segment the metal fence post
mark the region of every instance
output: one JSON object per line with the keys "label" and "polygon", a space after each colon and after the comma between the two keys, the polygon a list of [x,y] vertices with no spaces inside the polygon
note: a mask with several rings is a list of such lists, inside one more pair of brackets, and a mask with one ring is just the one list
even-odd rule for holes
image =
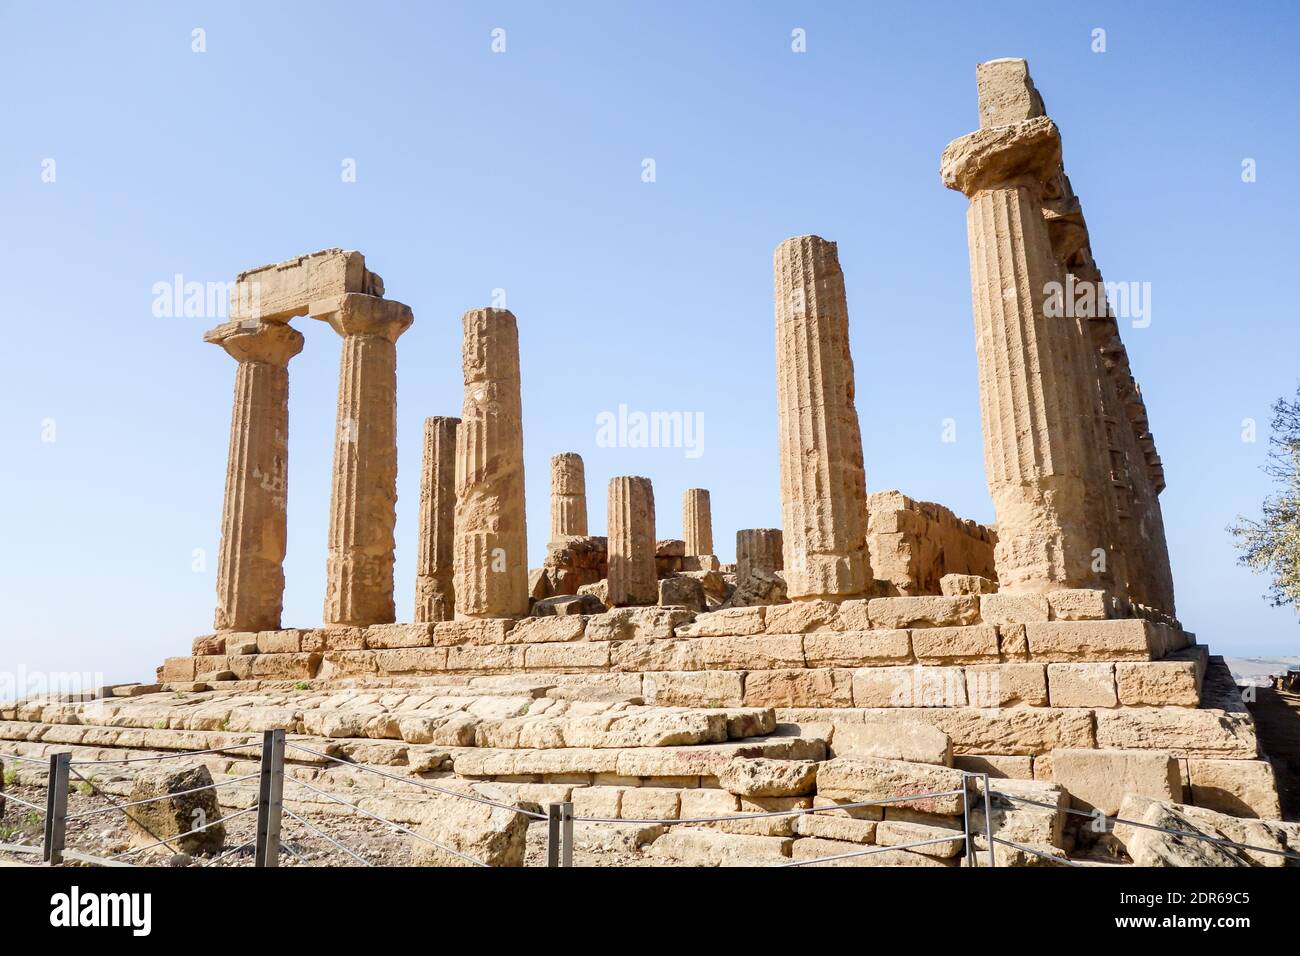
{"label": "metal fence post", "polygon": [[972,839],[970,823],[970,805],[969,797],[971,785],[970,775],[963,773],[962,809],[965,850],[965,865],[974,866]]}
{"label": "metal fence post", "polygon": [[44,862],[53,866],[62,863],[65,844],[68,790],[71,756],[70,752],[50,754],[42,856]]}
{"label": "metal fence post", "polygon": [[561,824],[561,867],[573,867],[574,823],[574,814],[573,803],[567,801],[560,804]]}
{"label": "metal fence post", "polygon": [[257,813],[257,824],[255,854],[255,867],[277,867],[279,858],[285,745],[285,731],[281,729],[265,731],[263,737]]}
{"label": "metal fence post", "polygon": [[988,864],[991,868],[995,866],[995,847],[993,835],[993,807],[988,773],[982,774],[986,825],[986,836],[989,845],[988,850],[989,857]]}
{"label": "metal fence post", "polygon": [[560,848],[562,809],[560,803],[552,803],[547,805],[547,867],[559,867],[561,856]]}

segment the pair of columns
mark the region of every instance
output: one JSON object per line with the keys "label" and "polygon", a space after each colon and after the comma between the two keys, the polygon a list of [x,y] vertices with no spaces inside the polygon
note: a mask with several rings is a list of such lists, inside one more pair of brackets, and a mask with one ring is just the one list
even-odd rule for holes
{"label": "pair of columns", "polygon": [[[414,321],[408,305],[362,293],[348,293],[312,304],[311,315],[327,322],[343,338],[332,486],[324,620],[328,624],[368,624],[394,621],[393,574],[396,488],[396,340]],[[224,324],[204,335],[205,341],[218,345],[238,361],[218,565],[216,629],[245,631],[279,629],[281,621],[286,543],[288,400],[288,361],[302,350],[303,336],[284,321],[249,319]]]}

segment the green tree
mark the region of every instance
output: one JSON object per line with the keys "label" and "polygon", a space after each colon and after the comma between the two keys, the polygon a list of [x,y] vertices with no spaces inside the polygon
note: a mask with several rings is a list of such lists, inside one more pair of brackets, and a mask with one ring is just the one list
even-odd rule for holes
{"label": "green tree", "polygon": [[1260,520],[1239,517],[1238,523],[1228,529],[1235,536],[1237,548],[1241,551],[1240,563],[1258,572],[1266,572],[1272,577],[1268,596],[1274,606],[1295,605],[1300,602],[1300,388],[1293,401],[1282,397],[1273,406],[1269,457],[1262,470],[1276,481],[1280,490],[1264,499]]}

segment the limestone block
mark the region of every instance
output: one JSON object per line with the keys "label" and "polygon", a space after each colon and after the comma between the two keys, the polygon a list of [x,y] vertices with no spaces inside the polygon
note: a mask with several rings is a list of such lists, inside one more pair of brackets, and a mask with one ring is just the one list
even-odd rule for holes
{"label": "limestone block", "polygon": [[652,844],[649,852],[652,857],[676,861],[698,866],[767,866],[789,859],[791,844],[796,841],[786,837],[750,836],[692,827],[675,827]]}
{"label": "limestone block", "polygon": [[165,660],[161,668],[160,679],[164,682],[193,681],[195,677],[195,657],[172,657]]}
{"label": "limestone block", "polygon": [[[789,837],[795,835],[797,821],[800,815],[794,814],[727,821],[711,825],[725,832],[774,837]],[[812,807],[811,797],[767,796],[738,796],[738,814],[782,813]]]}
{"label": "limestone block", "polygon": [[765,620],[767,633],[788,634],[798,634],[817,631],[838,631],[842,629],[839,619],[839,605],[832,601],[820,600],[810,600],[791,604],[771,606],[767,608]]}
{"label": "limestone block", "polygon": [[[1211,837],[1220,840],[1230,839],[1224,831],[1206,822],[1193,820],[1173,805],[1152,801],[1137,820],[1146,826],[1125,828],[1130,835],[1122,842],[1136,865],[1146,867],[1243,867],[1251,864],[1242,851],[1191,836],[1181,836],[1161,831],[1174,830]],[[1132,811],[1126,803],[1120,814],[1127,819]],[[1116,839],[1120,838],[1121,831],[1116,828]]]}
{"label": "limestone block", "polygon": [[912,794],[919,795],[914,799],[899,801],[898,805],[929,813],[944,814],[962,813],[963,804],[961,796],[953,794],[943,796],[933,795],[962,789],[965,780],[960,772],[940,766],[868,757],[833,757],[818,768],[818,793],[828,798],[864,801],[880,800]]}
{"label": "limestone block", "polygon": [[[948,596],[977,595],[994,593],[997,589],[996,582],[978,575],[949,573],[941,576],[940,581],[941,595]],[[983,619],[989,623],[999,623],[989,621],[987,617]]]}
{"label": "limestone block", "polygon": [[1057,661],[1120,661],[1149,660],[1165,653],[1164,638],[1156,625],[1138,618],[1100,621],[1060,621],[1025,624],[1030,655],[1036,660]]}
{"label": "limestone block", "polygon": [[231,295],[231,319],[256,318],[272,322],[288,322],[291,318],[309,314],[315,302],[349,293],[383,295],[383,284],[379,277],[366,269],[363,254],[357,251],[332,248],[242,272],[237,277]]}
{"label": "limestone block", "polygon": [[144,847],[165,839],[169,841],[167,848],[177,853],[208,853],[220,851],[225,842],[225,825],[219,822],[224,815],[215,790],[208,789],[186,792],[213,785],[213,778],[205,764],[186,767],[154,767],[140,770],[133,779],[128,802],[151,801],[131,807],[126,815],[129,840],[132,847]]}
{"label": "limestone block", "polygon": [[[829,813],[818,812],[797,817],[794,822],[795,833],[800,836],[843,841],[861,844],[870,844],[875,842],[876,821],[855,819]],[[875,810],[879,815],[879,808],[869,808]]]}
{"label": "limestone block", "polygon": [[[472,866],[463,857],[468,857],[481,863],[496,867],[516,867],[523,866],[529,818],[518,812],[448,795],[431,793],[426,797],[424,822],[414,829],[424,838],[463,855],[458,856],[422,840],[412,839],[412,864],[419,866]],[[507,795],[499,788],[482,788],[478,793],[504,803]]]}
{"label": "limestone block", "polygon": [[[742,705],[744,701],[744,681],[742,673],[733,671],[709,671],[677,672],[659,671],[645,675],[642,685],[646,703],[661,706],[723,707]],[[616,654],[623,649],[624,645],[615,650]]]}
{"label": "limestone block", "polygon": [[1236,760],[1205,758],[1188,759],[1190,800],[1196,806],[1239,817],[1254,817],[1266,819],[1278,819],[1282,816],[1273,765],[1267,760]]}
{"label": "limestone block", "polygon": [[688,623],[694,619],[693,611],[677,608],[617,608],[589,619],[585,639],[596,641],[620,641],[636,639],[664,639],[673,637],[676,626]]}
{"label": "limestone block", "polygon": [[675,640],[636,640],[610,643],[610,659],[612,670],[622,672],[697,671],[703,668],[699,641],[695,639]]}
{"label": "limestone block", "polygon": [[919,664],[961,664],[999,661],[998,632],[993,626],[981,624],[968,626],[919,628],[912,632],[911,639],[913,655]]}
{"label": "limestone block", "polygon": [[1005,707],[1020,706],[1045,707],[1049,705],[1046,665],[1039,663],[1004,663],[1000,664],[971,665],[964,668],[969,706],[980,707]]}
{"label": "limestone block", "polygon": [[620,816],[621,798],[625,788],[614,786],[589,786],[574,788],[571,795],[574,815],[580,817],[591,817],[605,819],[614,819]]}
{"label": "limestone block", "polygon": [[708,605],[703,584],[697,579],[681,575],[675,575],[658,580],[658,604],[662,606],[680,606],[696,612],[707,611]]}
{"label": "limestone block", "polygon": [[835,723],[831,740],[831,756],[859,756],[951,766],[953,762],[951,741],[947,734],[926,723],[918,721],[870,721],[863,723]]}
{"label": "limestone block", "polygon": [[1176,757],[1198,757],[1253,759],[1258,756],[1255,729],[1248,714],[1208,709],[1173,707],[1148,707],[1095,711],[1097,746],[1110,748],[1166,750]]}
{"label": "limestone block", "polygon": [[698,615],[693,622],[679,626],[674,630],[677,637],[729,636],[744,636],[762,633],[765,629],[765,613],[767,608],[763,606],[730,608]]}
{"label": "limestone block", "polygon": [[436,622],[433,627],[434,645],[447,647],[466,644],[476,644],[489,645],[506,643],[507,634],[515,625],[515,621],[506,619],[468,619],[464,620]]}
{"label": "limestone block", "polygon": [[252,676],[261,679],[301,679],[314,677],[323,657],[317,653],[294,653],[292,654],[260,654],[253,657]]}
{"label": "limestone block", "polygon": [[568,643],[530,644],[524,646],[524,666],[527,671],[534,672],[553,670],[575,671],[602,670],[610,667],[610,642],[579,641]]}
{"label": "limestone block", "polygon": [[1046,596],[1051,610],[1053,619],[1063,621],[1104,620],[1109,617],[1110,598],[1105,591],[1092,589],[1061,589],[1048,592]]}
{"label": "limestone block", "polygon": [[1173,706],[1199,707],[1201,682],[1196,663],[1192,661],[1163,661],[1120,662],[1115,665],[1119,703],[1125,706]]}
{"label": "limestone block", "polygon": [[980,595],[980,617],[985,623],[998,625],[1009,624],[1022,624],[1036,622],[1047,622],[1050,618],[1050,606],[1045,595],[1037,594],[1008,594],[999,593]]}
{"label": "limestone block", "polygon": [[739,802],[737,796],[723,789],[713,788],[695,788],[680,791],[680,819],[691,819],[733,815],[739,812]]}
{"label": "limestone block", "polygon": [[590,615],[603,613],[606,609],[604,604],[596,597],[590,594],[580,595],[558,595],[533,602],[531,613],[533,617]]}
{"label": "limestone block", "polygon": [[912,848],[912,852],[942,859],[953,858],[965,849],[965,837],[962,831],[923,824],[885,820],[876,825],[875,842],[883,846],[897,846],[935,840],[942,841]]}
{"label": "limestone block", "polygon": [[669,820],[678,818],[680,805],[680,791],[674,788],[645,786],[625,789],[621,803],[621,818],[631,820]]}
{"label": "limestone block", "polygon": [[816,786],[817,762],[794,760],[773,760],[762,758],[738,757],[732,759],[717,776],[721,788],[733,794],[751,797],[786,797],[810,794]]}
{"label": "limestone block", "polygon": [[846,669],[821,668],[817,669],[798,668],[773,670],[752,670],[745,676],[744,701],[747,706],[773,707],[852,707],[852,672]]}
{"label": "limestone block", "polygon": [[1044,115],[1044,104],[1030,77],[1026,61],[1019,58],[1000,58],[978,64],[976,70],[981,127],[1001,126]]}
{"label": "limestone block", "polygon": [[585,632],[586,618],[576,615],[550,616],[525,618],[513,626],[504,638],[504,643],[519,644],[550,643],[578,641],[582,639]]}
{"label": "limestone block", "polygon": [[1181,799],[1182,783],[1178,763],[1169,753],[1149,750],[1080,749],[1062,748],[1053,751],[1051,757],[1052,780],[1067,790],[1077,808],[1087,810],[1100,809],[1108,815],[1116,815],[1126,795],[1133,794],[1158,799],[1177,801]]}
{"label": "limestone block", "polygon": [[1118,703],[1115,684],[1115,665],[1111,663],[1088,662],[1084,663],[1051,663],[1047,665],[1048,684],[1050,704],[1054,707],[1116,707]]}
{"label": "limestone block", "polygon": [[429,647],[433,645],[433,624],[398,624],[374,625],[365,629],[365,646],[369,649],[379,649]]}
{"label": "limestone block", "polygon": [[447,648],[429,647],[395,648],[374,651],[374,659],[377,670],[381,673],[392,674],[405,674],[436,673],[450,668],[447,663],[449,652]]}
{"label": "limestone block", "polygon": [[860,668],[852,673],[853,706],[868,708],[940,708],[963,707],[967,704],[965,679],[961,667],[876,667]]}
{"label": "limestone block", "polygon": [[[902,850],[863,847],[855,843],[812,837],[806,837],[795,840],[792,849],[792,858],[806,860],[828,860],[824,863],[808,863],[810,867],[826,866],[831,867],[863,867],[900,866],[929,867],[949,865],[951,861]],[[843,857],[837,860],[827,858]]]}
{"label": "limestone block", "polygon": [[[1064,847],[1065,810],[1069,804],[1069,796],[1061,786],[1050,782],[1008,779],[1000,779],[993,784],[992,817],[994,837],[1022,845]],[[985,807],[983,797],[972,793],[972,808],[970,812],[970,823],[977,849],[987,850]]]}
{"label": "limestone block", "polygon": [[1030,660],[1030,655],[1027,638],[1026,624],[999,624],[997,628],[999,635],[999,646],[1002,659],[1008,662],[1025,662]]}
{"label": "limestone block", "polygon": [[525,668],[525,653],[528,648],[523,645],[456,645],[446,648],[446,670],[456,672],[464,671],[482,673],[509,673],[521,671]]}
{"label": "limestone block", "polygon": [[1034,766],[1037,758],[1029,756],[1005,755],[960,755],[953,758],[952,765],[956,768],[972,774],[988,773],[991,778],[1030,780],[1034,778]]}
{"label": "limestone block", "polygon": [[893,664],[910,663],[912,659],[909,631],[902,629],[878,629],[874,630],[830,631],[809,633],[804,636],[804,652],[808,667],[857,667],[870,664]]}
{"label": "limestone block", "polygon": [[805,663],[803,652],[803,638],[800,634],[786,635],[767,633],[763,635],[740,637],[710,637],[691,639],[698,648],[699,658],[702,666],[707,669],[769,669],[803,667]]}
{"label": "limestone block", "polygon": [[943,597],[927,596],[874,598],[869,601],[869,615],[873,626],[883,628],[920,628],[964,625],[977,623],[980,619],[980,597],[972,595],[955,597]]}
{"label": "limestone block", "polygon": [[733,756],[767,757],[773,759],[820,760],[825,752],[824,744],[818,740],[806,740],[795,737],[766,737],[724,744],[713,744],[681,748],[630,748],[619,751],[608,751],[617,754],[616,766],[611,769],[623,775],[645,777],[717,776]]}
{"label": "limestone block", "polygon": [[219,634],[196,637],[192,643],[192,652],[193,656],[220,655],[225,655],[226,635]]}

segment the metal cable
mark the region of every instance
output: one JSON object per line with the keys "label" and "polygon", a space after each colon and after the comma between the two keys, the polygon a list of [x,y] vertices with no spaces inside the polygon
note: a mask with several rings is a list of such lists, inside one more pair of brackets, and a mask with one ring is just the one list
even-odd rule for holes
{"label": "metal cable", "polygon": [[7,793],[0,793],[0,803],[6,801],[11,801],[25,807],[42,814],[46,813],[46,808],[26,801],[11,794]]}
{"label": "metal cable", "polygon": [[1083,864],[1037,850],[1030,847],[994,837],[992,842],[999,844],[1026,852],[1062,865],[1073,866],[1077,867]]}
{"label": "metal cable", "polygon": [[460,798],[499,809],[520,813],[531,818],[541,820],[547,819],[547,815],[474,795],[466,794],[433,785],[423,781],[391,774],[365,765],[359,764],[292,744],[286,743],[286,748],[310,754],[356,770],[360,770],[399,782],[446,795]]}
{"label": "metal cable", "polygon": [[210,754],[225,753],[236,750],[257,750],[260,754],[261,744],[260,740],[249,743],[230,745],[224,747],[193,751],[189,751],[153,756],[100,760],[84,760],[70,761],[71,765],[87,766],[92,765],[115,765],[183,758]]}
{"label": "metal cable", "polygon": [[44,765],[48,764],[48,757],[44,758],[35,758],[13,753],[0,753],[0,758],[7,758],[32,763]]}
{"label": "metal cable", "polygon": [[256,840],[250,840],[232,849],[227,851],[216,857],[203,863],[202,867],[210,866],[231,855],[239,852],[247,848],[255,845]]}
{"label": "metal cable", "polygon": [[780,811],[768,811],[717,817],[680,818],[676,819],[638,819],[574,817],[574,823],[622,824],[646,826],[659,824],[664,826],[742,821],[768,818],[797,816],[883,805],[935,797],[960,795],[965,791],[955,790],[907,795],[877,800]]}
{"label": "metal cable", "polygon": [[963,834],[957,831],[953,831],[954,836],[947,836],[895,846],[875,846],[868,849],[809,860],[800,860],[787,863],[775,864],[775,868],[784,868],[804,866],[813,864],[860,857],[891,850],[904,850],[912,848],[963,839]]}
{"label": "metal cable", "polygon": [[108,859],[115,860],[128,855],[175,841],[207,830],[217,825],[255,811],[258,807],[254,806],[237,812],[207,823],[180,834],[149,844],[124,851]]}
{"label": "metal cable", "polygon": [[373,866],[372,863],[340,842],[336,840],[324,831],[310,823],[287,807],[283,807],[283,812],[309,830],[366,866]]}
{"label": "metal cable", "polygon": [[[124,811],[128,808],[158,802],[172,798],[208,790],[214,790],[219,787],[258,778],[261,774],[253,773],[203,786],[181,791],[167,793],[160,796],[140,800],[84,812],[67,816],[66,820],[70,821],[99,815],[119,809]],[[107,795],[101,789],[95,788],[96,792]],[[93,787],[93,782],[81,778]]]}
{"label": "metal cable", "polygon": [[993,794],[1012,801],[1054,810],[1092,819],[1102,819],[1109,825],[1119,824],[1166,833],[1172,835],[1189,837],[1218,845],[1282,856],[1287,859],[1300,860],[1300,853],[1258,846],[1212,837],[1196,832],[1176,830],[1124,819],[1102,815],[1100,818],[1095,814],[1090,812],[1046,803],[993,790]]}
{"label": "metal cable", "polygon": [[305,866],[315,867],[296,851],[287,842],[281,841],[280,848],[282,849]]}
{"label": "metal cable", "polygon": [[372,813],[362,808],[348,802],[339,797],[299,781],[294,781],[298,785],[327,798],[350,808],[364,815],[393,827],[415,838],[476,866],[483,867],[489,867],[489,865],[426,837],[402,825]]}

